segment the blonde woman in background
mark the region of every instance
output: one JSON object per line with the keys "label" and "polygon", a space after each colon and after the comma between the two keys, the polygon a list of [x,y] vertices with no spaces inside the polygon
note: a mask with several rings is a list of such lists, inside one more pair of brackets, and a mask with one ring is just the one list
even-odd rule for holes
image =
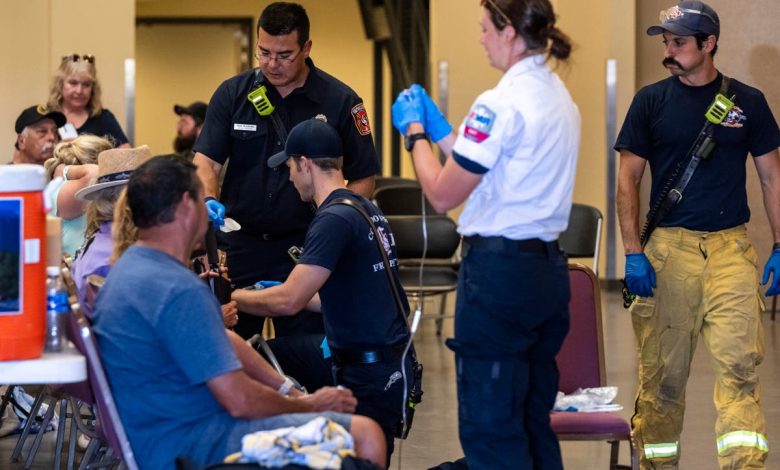
{"label": "blonde woman in background", "polygon": [[102,96],[100,83],[97,78],[94,55],[86,55],[72,54],[63,57],[61,62],[52,80],[49,97],[47,104],[48,109],[60,111],[66,116],[68,122],[62,129],[63,139],[69,139],[82,134],[90,134],[105,137],[111,140],[116,147],[126,148],[130,147],[128,139],[111,111],[102,107]]}
{"label": "blonde woman in background", "polygon": [[63,251],[73,257],[84,241],[85,227],[85,215],[86,204],[75,197],[76,193],[94,182],[98,171],[97,162],[98,154],[113,147],[108,140],[98,137],[84,134],[69,142],[60,142],[54,149],[52,157],[43,164],[49,178],[62,177],[64,181],[54,193],[52,214],[62,219],[62,233]]}

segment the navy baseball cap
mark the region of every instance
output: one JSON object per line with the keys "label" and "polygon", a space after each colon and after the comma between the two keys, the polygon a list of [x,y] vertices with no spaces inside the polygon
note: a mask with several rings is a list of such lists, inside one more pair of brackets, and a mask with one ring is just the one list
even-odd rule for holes
{"label": "navy baseball cap", "polygon": [[296,125],[291,131],[286,142],[284,150],[270,157],[267,162],[268,167],[274,168],[286,162],[288,158],[304,156],[310,159],[321,158],[336,158],[344,156],[341,138],[336,129],[326,122],[316,118],[312,118]]}
{"label": "navy baseball cap", "polygon": [[180,105],[178,104],[174,106],[174,110],[175,114],[179,115],[186,114],[192,116],[196,122],[196,123],[201,124],[205,121],[207,109],[207,104],[200,101],[196,101],[187,106]]}
{"label": "navy baseball cap", "polygon": [[24,128],[34,124],[44,119],[48,118],[53,120],[58,128],[64,126],[67,121],[65,115],[57,111],[49,111],[45,106],[39,105],[37,106],[32,106],[27,108],[20,114],[15,123],[15,130],[18,135],[23,132]]}
{"label": "navy baseball cap", "polygon": [[682,36],[691,36],[700,33],[719,37],[720,28],[718,15],[710,6],[700,1],[682,1],[677,5],[665,10],[661,11],[660,18],[661,24],[652,26],[646,30],[648,35],[658,35],[666,31]]}

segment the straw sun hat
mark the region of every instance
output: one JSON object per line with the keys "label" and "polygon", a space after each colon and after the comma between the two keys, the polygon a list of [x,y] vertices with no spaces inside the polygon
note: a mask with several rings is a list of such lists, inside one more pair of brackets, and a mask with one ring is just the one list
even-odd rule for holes
{"label": "straw sun hat", "polygon": [[95,198],[100,190],[126,184],[133,170],[152,157],[151,151],[148,146],[144,145],[136,148],[119,148],[106,150],[100,153],[98,157],[98,175],[95,183],[80,190],[76,194],[76,198],[82,200],[90,200]]}

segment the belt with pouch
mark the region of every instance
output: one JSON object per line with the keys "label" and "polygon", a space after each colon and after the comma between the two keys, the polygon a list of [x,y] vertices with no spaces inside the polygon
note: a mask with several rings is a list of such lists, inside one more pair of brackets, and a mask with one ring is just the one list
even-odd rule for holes
{"label": "belt with pouch", "polygon": [[386,362],[399,359],[402,355],[406,345],[405,343],[397,344],[399,345],[379,347],[368,350],[354,350],[331,348],[330,349],[333,360],[336,365],[343,366],[358,364],[368,364]]}

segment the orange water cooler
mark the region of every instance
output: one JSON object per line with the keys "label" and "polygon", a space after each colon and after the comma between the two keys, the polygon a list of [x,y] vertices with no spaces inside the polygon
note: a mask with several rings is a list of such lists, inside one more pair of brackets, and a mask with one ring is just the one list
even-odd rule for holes
{"label": "orange water cooler", "polygon": [[43,195],[46,182],[43,166],[22,164],[18,165],[0,165],[0,361],[30,359],[40,357],[43,350],[45,329],[46,231],[46,218]]}

